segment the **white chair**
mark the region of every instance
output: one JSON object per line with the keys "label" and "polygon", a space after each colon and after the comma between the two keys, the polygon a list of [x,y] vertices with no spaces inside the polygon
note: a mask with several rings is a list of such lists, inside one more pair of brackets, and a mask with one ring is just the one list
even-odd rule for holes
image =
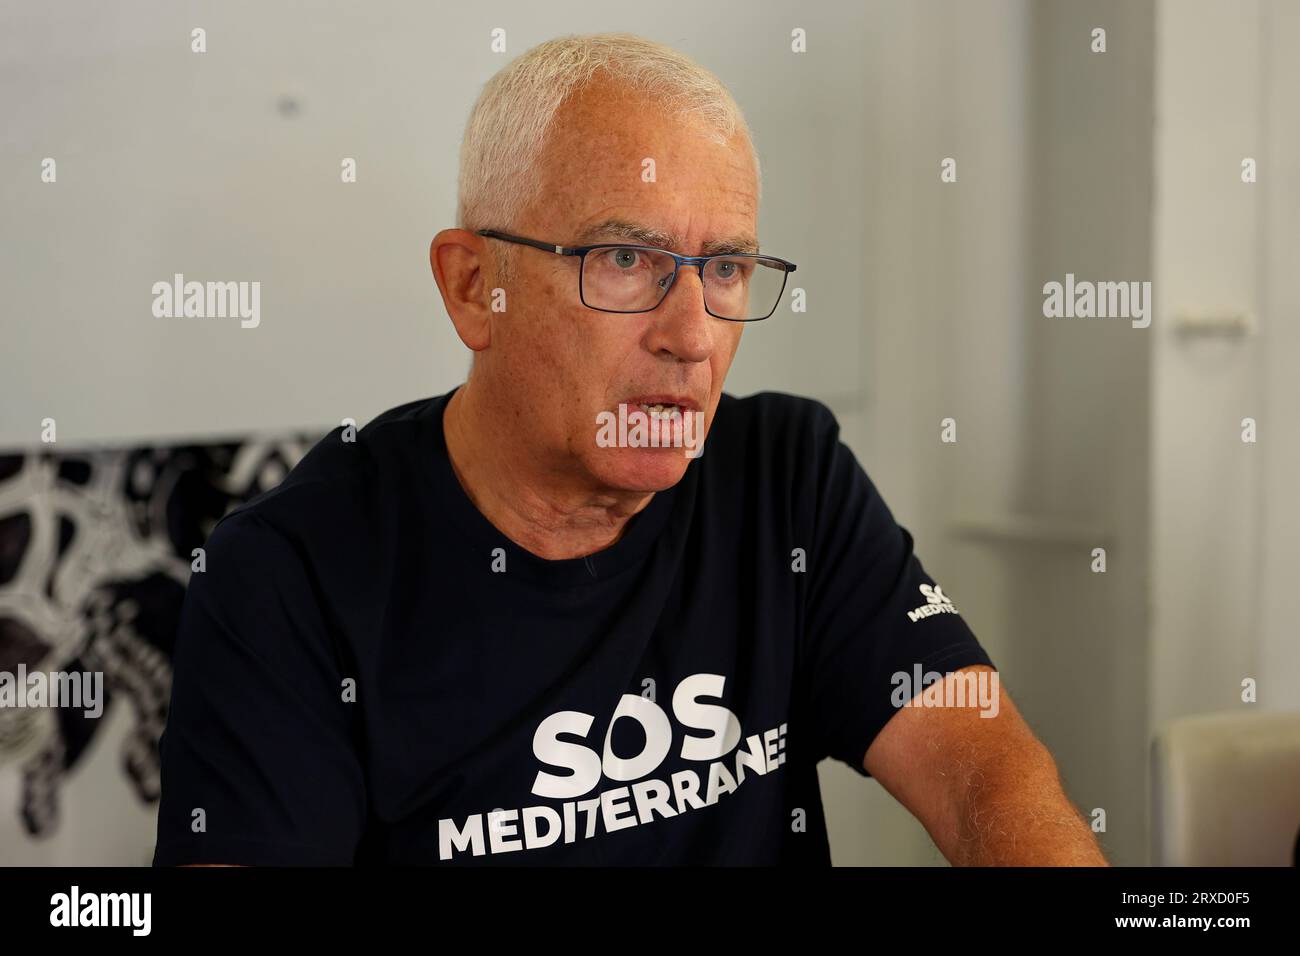
{"label": "white chair", "polygon": [[1300,832],[1300,712],[1201,715],[1171,721],[1158,732],[1152,746],[1152,864],[1160,866],[1294,866]]}

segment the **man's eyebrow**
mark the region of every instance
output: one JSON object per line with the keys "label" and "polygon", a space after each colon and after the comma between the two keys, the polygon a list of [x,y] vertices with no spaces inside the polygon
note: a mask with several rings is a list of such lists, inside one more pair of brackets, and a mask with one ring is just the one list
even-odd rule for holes
{"label": "man's eyebrow", "polygon": [[722,238],[706,241],[703,245],[702,255],[739,254],[743,253],[756,254],[760,251],[757,239],[746,235]]}
{"label": "man's eyebrow", "polygon": [[[574,244],[580,246],[602,241],[622,241],[661,248],[668,250],[681,247],[684,243],[681,238],[646,226],[619,219],[608,219],[582,230]],[[702,255],[711,255],[745,253],[756,253],[760,250],[757,240],[748,236],[734,236],[709,240],[703,244]]]}

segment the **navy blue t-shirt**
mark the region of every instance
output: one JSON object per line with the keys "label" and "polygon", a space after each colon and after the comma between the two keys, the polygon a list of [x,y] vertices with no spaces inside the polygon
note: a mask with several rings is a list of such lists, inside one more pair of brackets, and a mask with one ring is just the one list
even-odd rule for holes
{"label": "navy blue t-shirt", "polygon": [[675,488],[656,494],[613,546],[581,559],[543,560],[506,539],[473,505],[452,470],[441,426],[449,394],[393,408],[350,437],[338,428],[316,445],[278,487],[222,518],[206,544],[206,570],[192,574],[176,646],[170,714],[162,740],[162,788],[155,864],[828,864],[830,856],[815,766],[829,755],[859,771],[868,745],[895,712],[895,675],[992,663],[969,629],[914,556],[912,536],[896,522],[820,402],[775,393],[721,398],[705,447]]}

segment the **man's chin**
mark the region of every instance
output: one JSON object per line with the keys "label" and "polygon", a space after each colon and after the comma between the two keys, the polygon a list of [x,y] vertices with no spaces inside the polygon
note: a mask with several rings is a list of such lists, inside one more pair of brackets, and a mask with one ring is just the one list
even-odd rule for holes
{"label": "man's chin", "polygon": [[682,448],[629,448],[605,449],[592,470],[599,480],[608,487],[624,491],[648,493],[668,490],[682,479],[691,460]]}

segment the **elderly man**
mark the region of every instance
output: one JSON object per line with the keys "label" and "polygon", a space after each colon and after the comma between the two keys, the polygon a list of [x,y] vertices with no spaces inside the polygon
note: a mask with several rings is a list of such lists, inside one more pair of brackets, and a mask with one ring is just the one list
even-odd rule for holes
{"label": "elderly man", "polygon": [[390,409],[356,434],[341,429],[322,440],[277,489],[225,517],[209,539],[206,571],[192,579],[176,651],[173,701],[165,737],[157,864],[198,864],[828,864],[830,857],[816,767],[829,755],[876,779],[921,821],[947,859],[960,864],[1105,864],[1091,833],[1062,791],[1053,761],[1000,689],[990,661],[838,434],[831,412],[812,400],[770,393],[737,400],[722,390],[746,323],[780,314],[793,263],[758,251],[759,166],[738,106],[714,76],[669,49],[624,34],[556,39],[531,50],[489,81],[470,118],[462,150],[458,225],[432,240],[431,268],[456,332],[475,357],[466,382],[447,394]]}

